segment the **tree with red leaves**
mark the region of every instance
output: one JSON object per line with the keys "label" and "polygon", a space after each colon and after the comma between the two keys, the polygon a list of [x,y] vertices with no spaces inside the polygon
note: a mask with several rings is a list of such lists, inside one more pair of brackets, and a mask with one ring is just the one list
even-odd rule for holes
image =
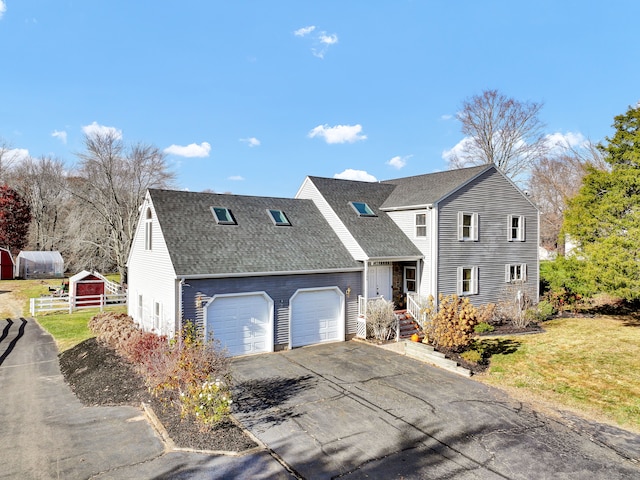
{"label": "tree with red leaves", "polygon": [[15,255],[26,246],[28,239],[29,226],[31,221],[31,214],[30,207],[18,192],[6,185],[0,187],[0,246],[7,248]]}

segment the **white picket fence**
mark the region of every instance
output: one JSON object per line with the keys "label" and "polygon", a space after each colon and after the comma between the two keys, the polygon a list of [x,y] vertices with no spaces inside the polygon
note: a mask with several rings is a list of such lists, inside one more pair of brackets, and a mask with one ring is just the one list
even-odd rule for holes
{"label": "white picket fence", "polygon": [[69,295],[57,296],[44,296],[30,299],[30,312],[31,316],[35,316],[39,313],[65,310],[71,313],[76,310],[90,308],[99,308],[102,312],[106,306],[121,305],[127,302],[127,293],[110,293],[106,294],[69,297]]}

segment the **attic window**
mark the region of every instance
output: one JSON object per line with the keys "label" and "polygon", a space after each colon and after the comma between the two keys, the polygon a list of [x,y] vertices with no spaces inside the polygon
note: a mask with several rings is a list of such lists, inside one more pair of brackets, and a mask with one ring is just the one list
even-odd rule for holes
{"label": "attic window", "polygon": [[276,226],[290,226],[291,224],[289,220],[283,211],[275,209],[268,209],[268,213],[269,213],[272,220]]}
{"label": "attic window", "polygon": [[217,223],[223,225],[236,225],[237,223],[231,212],[228,208],[220,207],[211,207],[212,212]]}
{"label": "attic window", "polygon": [[366,203],[362,202],[350,202],[351,205],[358,214],[359,216],[364,217],[373,217],[377,216],[374,212]]}

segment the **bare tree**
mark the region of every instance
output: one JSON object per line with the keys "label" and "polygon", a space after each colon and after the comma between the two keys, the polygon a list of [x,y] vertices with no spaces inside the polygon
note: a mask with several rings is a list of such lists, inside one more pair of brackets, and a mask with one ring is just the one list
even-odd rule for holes
{"label": "bare tree", "polygon": [[564,239],[560,237],[564,215],[568,200],[575,196],[581,187],[583,178],[587,171],[587,165],[599,170],[607,170],[611,167],[605,162],[596,144],[588,141],[579,148],[575,148],[565,145],[555,156],[547,155],[532,167],[528,183],[528,187],[534,201],[540,210],[540,242],[542,246],[549,250],[564,254]]}
{"label": "bare tree", "polygon": [[546,154],[548,148],[543,131],[544,126],[538,117],[543,103],[529,102],[521,102],[500,93],[496,90],[487,90],[480,94],[465,100],[456,118],[462,123],[462,132],[467,137],[461,142],[459,152],[452,154],[449,159],[452,168],[494,163],[506,175],[516,181]]}
{"label": "bare tree", "polygon": [[71,192],[91,214],[82,216],[87,220],[91,218],[95,224],[90,232],[102,234],[104,238],[87,240],[97,255],[101,255],[110,259],[117,268],[123,281],[127,281],[125,267],[138,216],[138,211],[147,188],[162,188],[170,185],[174,176],[168,170],[164,154],[156,147],[139,143],[127,148],[117,133],[110,131],[85,135],[84,143],[85,151],[78,154],[80,161],[78,178],[72,184]]}
{"label": "bare tree", "polygon": [[48,156],[43,156],[37,159],[28,158],[15,167],[12,173],[13,183],[18,191],[23,195],[31,207],[32,219],[29,244],[34,250],[60,250],[67,232],[63,224],[67,209],[65,205],[69,198],[65,188],[66,178],[64,164],[61,160]]}
{"label": "bare tree", "polygon": [[10,145],[0,138],[0,185],[6,183],[11,169],[17,162],[21,156],[19,151],[10,147]]}

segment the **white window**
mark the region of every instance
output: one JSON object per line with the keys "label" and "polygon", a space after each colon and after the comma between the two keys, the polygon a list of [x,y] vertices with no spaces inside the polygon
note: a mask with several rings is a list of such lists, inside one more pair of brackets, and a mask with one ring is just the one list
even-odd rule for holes
{"label": "white window", "polygon": [[161,313],[161,306],[160,302],[154,302],[153,326],[154,331],[159,334],[161,323],[160,325]]}
{"label": "white window", "polygon": [[143,296],[139,294],[138,297],[137,309],[138,323],[142,324],[143,318]]}
{"label": "white window", "polygon": [[506,264],[505,267],[505,282],[509,283],[518,282],[525,282],[527,277],[527,264]]}
{"label": "white window", "polygon": [[509,215],[507,220],[508,228],[508,241],[525,241],[525,217],[521,216]]}
{"label": "white window", "polygon": [[458,267],[457,272],[457,295],[473,295],[478,294],[478,267]]}
{"label": "white window", "polygon": [[152,215],[150,207],[146,212],[145,225],[145,250],[152,250]]}
{"label": "white window", "polygon": [[415,233],[416,237],[427,237],[427,215],[423,213],[415,214],[415,229],[416,227]]}
{"label": "white window", "polygon": [[417,271],[416,267],[412,266],[404,266],[404,293],[416,293],[417,289]]}
{"label": "white window", "polygon": [[458,212],[458,241],[478,241],[478,213]]}

